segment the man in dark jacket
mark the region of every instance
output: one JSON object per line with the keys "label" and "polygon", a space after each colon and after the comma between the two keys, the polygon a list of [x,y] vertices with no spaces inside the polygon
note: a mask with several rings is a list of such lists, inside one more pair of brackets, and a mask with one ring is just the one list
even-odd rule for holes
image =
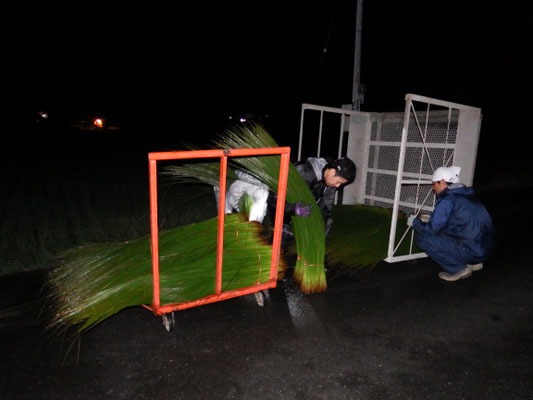
{"label": "man in dark jacket", "polygon": [[492,253],[494,246],[494,229],[491,218],[483,204],[476,198],[472,187],[467,187],[459,182],[460,167],[453,166],[437,168],[432,179],[432,188],[437,197],[436,206],[427,223],[413,216],[409,216],[408,223],[418,234],[416,240],[417,245],[430,257],[445,269],[438,274],[440,278],[449,281],[454,281],[471,276],[472,272],[483,268],[483,263]]}
{"label": "man in dark jacket", "polygon": [[310,189],[322,214],[324,219],[326,235],[329,233],[333,222],[331,215],[334,205],[336,192],[340,187],[351,183],[355,180],[356,172],[356,167],[352,160],[346,157],[335,160],[324,158],[320,158],[310,157],[304,162],[296,164],[296,168]]}
{"label": "man in dark jacket", "polygon": [[[331,215],[334,205],[336,192],[342,186],[350,184],[355,180],[356,174],[356,167],[353,161],[347,157],[343,157],[335,160],[327,158],[310,157],[306,161],[295,164],[297,170],[309,187],[321,212],[324,219],[326,237],[331,229],[333,221]],[[298,203],[293,204],[286,202],[285,207],[285,212],[286,220],[283,227],[283,234],[282,241],[286,243],[292,239],[292,233],[289,227],[289,222],[292,215],[307,217],[311,211],[311,206]],[[271,193],[268,202],[270,209],[270,214],[275,215],[274,208],[276,204],[275,198],[275,194]]]}

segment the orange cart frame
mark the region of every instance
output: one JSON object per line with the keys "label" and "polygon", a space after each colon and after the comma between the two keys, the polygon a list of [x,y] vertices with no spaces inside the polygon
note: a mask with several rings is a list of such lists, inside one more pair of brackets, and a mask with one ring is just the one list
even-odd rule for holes
{"label": "orange cart frame", "polygon": [[[277,147],[275,148],[262,148],[219,150],[208,150],[157,152],[149,153],[150,216],[151,224],[151,247],[153,278],[153,302],[151,306],[143,305],[155,314],[160,316],[178,310],[182,310],[249,294],[276,287],[278,267],[280,255],[281,235],[289,167],[290,147]],[[200,158],[220,158],[220,169],[219,194],[217,244],[215,290],[214,294],[192,301],[162,305],[160,303],[159,258],[159,239],[157,185],[157,161],[170,160],[199,159]],[[222,292],[223,245],[227,167],[228,157],[261,156],[264,155],[280,155],[280,169],[278,185],[278,191],[269,281],[264,283]]]}

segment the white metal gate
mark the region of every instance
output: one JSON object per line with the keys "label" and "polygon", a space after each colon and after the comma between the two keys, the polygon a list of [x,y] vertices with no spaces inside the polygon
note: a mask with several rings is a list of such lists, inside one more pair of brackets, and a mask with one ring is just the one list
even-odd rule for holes
{"label": "white metal gate", "polygon": [[[305,143],[309,145],[305,156],[339,158],[346,155],[345,133],[349,131],[353,117],[363,113],[345,108],[338,108],[308,104],[302,104],[299,136],[298,155],[297,161],[301,161],[304,147],[304,137],[307,139]],[[314,123],[309,124],[303,123],[310,120],[314,116],[315,118]],[[339,200],[338,192],[335,197],[335,205]],[[316,139],[316,151],[313,145]]]}
{"label": "white metal gate", "polygon": [[[473,182],[481,117],[481,109],[416,95],[407,94],[396,173],[392,216],[388,250],[388,255],[385,261],[392,262],[424,257],[426,253],[414,251],[414,231],[406,226],[397,226],[397,218],[400,211],[408,215],[430,214],[433,210],[435,200],[431,187],[431,180],[433,173],[438,167],[456,165],[461,167],[461,181],[470,186]],[[398,248],[405,239],[410,241],[408,254],[397,254]]]}
{"label": "white metal gate", "polygon": [[[307,131],[305,135],[308,138],[312,135],[316,136],[316,152],[311,152],[312,156],[321,157],[323,148],[324,140],[331,144],[335,143],[337,147],[336,150],[337,159],[343,156],[344,133],[348,131],[348,127],[350,123],[350,117],[359,112],[346,109],[308,104],[302,104],[299,136],[298,161],[302,158],[304,131],[304,122],[306,119],[306,110],[318,112],[319,116],[317,122],[318,126],[314,126],[318,128],[312,132]],[[336,126],[324,132],[326,128],[325,119],[329,115],[337,122]],[[326,156],[335,157],[335,154],[326,154]],[[331,134],[336,131],[336,135],[334,138]]]}

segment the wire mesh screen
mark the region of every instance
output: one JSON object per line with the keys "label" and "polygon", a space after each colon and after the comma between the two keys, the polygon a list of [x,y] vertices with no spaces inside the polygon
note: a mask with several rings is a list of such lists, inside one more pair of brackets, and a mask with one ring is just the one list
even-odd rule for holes
{"label": "wire mesh screen", "polygon": [[[405,149],[405,156],[403,168],[403,177],[427,182],[431,177],[435,169],[452,161],[456,142],[459,110],[446,110],[429,107],[423,110],[417,111],[409,119]],[[386,113],[376,116],[371,125],[364,204],[388,208],[393,208],[400,155],[404,117],[404,113]],[[430,212],[433,208],[433,198],[427,194],[432,190],[429,184],[402,186],[399,198],[399,209],[403,212],[408,214],[421,208]]]}
{"label": "wire mesh screen", "polygon": [[459,110],[450,109],[446,110],[439,109],[435,106],[431,107],[427,104],[421,104],[425,109],[420,111],[415,108],[419,103],[412,103],[409,119],[402,173],[402,179],[418,183],[404,184],[400,186],[399,210],[407,214],[416,214],[420,209],[432,211],[434,206],[434,197],[431,192],[431,185],[427,182],[431,180],[434,170],[441,166],[448,166],[453,164],[454,155],[457,133]]}

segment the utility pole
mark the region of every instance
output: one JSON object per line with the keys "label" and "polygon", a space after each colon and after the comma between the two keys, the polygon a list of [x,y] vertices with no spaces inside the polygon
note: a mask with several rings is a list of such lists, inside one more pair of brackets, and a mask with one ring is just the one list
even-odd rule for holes
{"label": "utility pole", "polygon": [[360,79],[361,48],[362,24],[362,20],[363,0],[357,0],[356,20],[355,37],[355,46],[354,67],[353,80],[352,103],[352,110],[360,111],[360,106],[364,99],[364,95],[361,84]]}

